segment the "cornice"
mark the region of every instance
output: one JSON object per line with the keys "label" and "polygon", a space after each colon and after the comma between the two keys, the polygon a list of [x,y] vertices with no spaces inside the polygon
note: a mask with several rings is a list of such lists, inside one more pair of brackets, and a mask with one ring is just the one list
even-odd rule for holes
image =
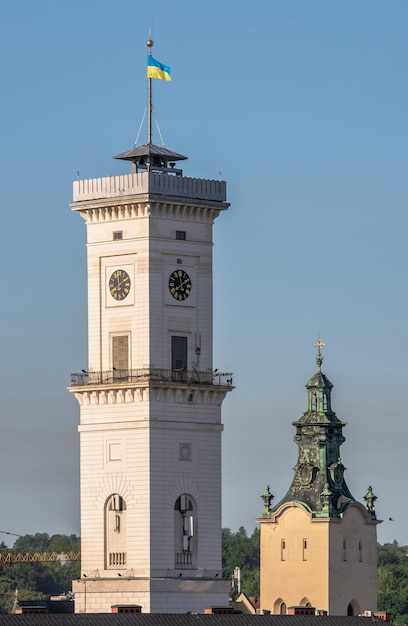
{"label": "cornice", "polygon": [[207,385],[169,385],[151,382],[144,384],[124,384],[92,385],[68,387],[68,390],[74,394],[80,406],[131,404],[158,402],[194,405],[205,405],[220,406],[228,392],[231,388]]}
{"label": "cornice", "polygon": [[136,201],[132,200],[118,202],[116,198],[113,202],[94,203],[90,204],[86,203],[78,209],[81,216],[87,224],[97,223],[101,223],[139,218],[162,218],[191,221],[196,221],[212,223],[217,218],[221,211],[220,207],[209,206],[182,201],[153,201],[145,199]]}

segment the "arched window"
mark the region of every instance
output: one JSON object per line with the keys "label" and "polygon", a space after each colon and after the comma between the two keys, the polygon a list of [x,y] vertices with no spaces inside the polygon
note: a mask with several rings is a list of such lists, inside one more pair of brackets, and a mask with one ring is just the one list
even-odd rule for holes
{"label": "arched window", "polygon": [[317,397],[316,393],[312,393],[311,396],[311,409],[312,411],[316,411],[317,409]]}
{"label": "arched window", "polygon": [[279,614],[280,613],[282,615],[286,615],[287,610],[286,609],[286,605],[283,601],[280,606]]}
{"label": "arched window", "polygon": [[193,498],[188,494],[182,494],[176,501],[174,508],[174,536],[175,558],[175,567],[192,567],[194,563],[196,539],[196,531],[195,527],[196,517],[196,507]]}
{"label": "arched window", "polygon": [[126,568],[126,551],[127,547],[126,526],[126,504],[123,498],[118,494],[112,494],[107,500],[105,507],[105,534],[106,556],[106,568]]}
{"label": "arched window", "polygon": [[286,613],[286,605],[282,598],[278,598],[274,603],[274,608],[273,612],[274,614],[278,614],[285,615]]}
{"label": "arched window", "polygon": [[328,394],[324,393],[323,398],[323,410],[326,411],[328,410],[328,402],[327,395]]}
{"label": "arched window", "polygon": [[347,608],[347,614],[348,616],[359,615],[361,612],[360,606],[356,599],[353,599],[349,604]]}

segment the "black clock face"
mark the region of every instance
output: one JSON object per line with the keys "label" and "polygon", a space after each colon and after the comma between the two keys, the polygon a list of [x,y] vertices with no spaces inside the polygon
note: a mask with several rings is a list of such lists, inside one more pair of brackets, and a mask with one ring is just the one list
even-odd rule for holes
{"label": "black clock face", "polygon": [[181,301],[187,299],[191,292],[192,286],[191,280],[188,274],[184,270],[178,269],[173,272],[170,276],[169,281],[169,289],[171,294],[176,300]]}
{"label": "black clock face", "polygon": [[128,295],[130,291],[131,282],[128,273],[122,269],[118,269],[114,271],[109,280],[109,288],[111,296],[117,301],[121,301],[125,299]]}

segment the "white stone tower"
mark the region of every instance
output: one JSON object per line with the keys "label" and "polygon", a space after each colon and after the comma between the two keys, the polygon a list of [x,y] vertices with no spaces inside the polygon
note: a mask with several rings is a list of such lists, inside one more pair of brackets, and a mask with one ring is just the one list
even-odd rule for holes
{"label": "white stone tower", "polygon": [[[81,579],[73,582],[76,612],[110,612],[113,605],[139,605],[143,612],[162,613],[202,612],[206,606],[227,606],[229,585],[221,576],[221,403],[232,386],[232,376],[213,370],[212,228],[215,217],[228,208],[225,182],[188,178],[174,165],[186,157],[152,144],[150,129],[147,144],[115,157],[131,161],[131,174],[75,182],[72,209],[80,213],[87,225],[89,358],[88,370],[73,375],[70,388],[80,404],[81,521],[82,555]],[[151,110],[151,78],[149,82],[149,114]]]}

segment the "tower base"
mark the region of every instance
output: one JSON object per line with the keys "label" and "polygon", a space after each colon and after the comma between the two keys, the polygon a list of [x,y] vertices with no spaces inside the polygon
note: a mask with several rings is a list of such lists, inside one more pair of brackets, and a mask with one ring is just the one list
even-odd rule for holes
{"label": "tower base", "polygon": [[227,607],[229,602],[230,581],[225,579],[215,580],[180,577],[176,579],[172,578],[151,579],[143,578],[85,578],[73,581],[73,591],[75,595],[75,613],[112,613],[112,606],[123,605],[140,605],[142,613],[203,613],[204,609],[212,606]]}

